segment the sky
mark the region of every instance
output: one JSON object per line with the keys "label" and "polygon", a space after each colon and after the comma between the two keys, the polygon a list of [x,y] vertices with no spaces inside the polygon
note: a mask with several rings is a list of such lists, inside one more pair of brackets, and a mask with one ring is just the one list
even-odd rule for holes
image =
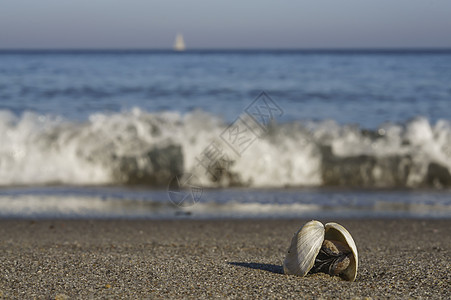
{"label": "sky", "polygon": [[204,0],[20,0],[0,0],[0,49],[58,49],[97,48],[167,49],[172,48],[175,36],[180,31],[183,35],[188,49],[240,49],[255,48],[278,49],[319,48],[451,48],[451,1],[447,0],[290,0],[230,0],[226,1]]}

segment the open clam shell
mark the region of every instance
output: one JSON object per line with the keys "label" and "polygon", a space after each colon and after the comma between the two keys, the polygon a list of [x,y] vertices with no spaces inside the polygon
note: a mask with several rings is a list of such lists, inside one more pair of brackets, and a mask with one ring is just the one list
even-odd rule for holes
{"label": "open clam shell", "polygon": [[283,264],[284,273],[299,276],[304,276],[311,272],[325,272],[334,275],[338,275],[344,279],[350,281],[354,281],[357,275],[358,259],[357,247],[349,232],[342,226],[336,223],[328,223],[324,226],[320,221],[312,220],[304,225],[293,237]]}

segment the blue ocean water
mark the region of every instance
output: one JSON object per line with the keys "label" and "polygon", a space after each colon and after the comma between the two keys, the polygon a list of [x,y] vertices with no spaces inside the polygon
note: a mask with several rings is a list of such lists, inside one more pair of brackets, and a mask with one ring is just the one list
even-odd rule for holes
{"label": "blue ocean water", "polygon": [[364,128],[374,128],[387,121],[402,122],[417,116],[423,116],[434,122],[440,119],[450,119],[449,103],[451,96],[451,51],[445,51],[222,51],[196,51],[180,53],[160,51],[42,51],[9,52],[0,52],[0,90],[1,108],[20,114],[26,111],[63,116],[69,119],[85,119],[95,112],[120,112],[135,107],[151,112],[166,111],[176,111],[185,113],[198,108],[231,121],[263,90],[268,92],[285,110],[284,120],[317,120],[332,119],[342,124],[355,123]]}
{"label": "blue ocean water", "polygon": [[[0,204],[3,217],[166,217],[180,214],[191,217],[252,216],[312,216],[317,215],[450,217],[451,153],[451,50],[329,51],[190,51],[179,53],[165,51],[0,51]],[[278,108],[277,114],[267,115],[271,120],[263,130],[249,127],[248,144],[243,141],[239,149],[230,144],[231,130],[238,120],[247,120],[249,109],[270,112],[262,103]],[[187,207],[176,207],[167,191],[174,176],[179,175],[183,178],[194,174],[192,185],[202,189],[203,194]],[[212,146],[221,150],[220,157],[206,165],[201,160]],[[262,90],[267,99],[261,103]]]}

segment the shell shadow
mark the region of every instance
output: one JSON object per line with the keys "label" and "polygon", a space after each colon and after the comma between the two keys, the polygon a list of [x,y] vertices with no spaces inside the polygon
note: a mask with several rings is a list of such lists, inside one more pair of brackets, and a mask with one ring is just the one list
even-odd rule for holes
{"label": "shell shadow", "polygon": [[283,269],[283,267],[279,265],[269,264],[256,263],[234,262],[228,262],[229,265],[231,265],[249,268],[254,269],[262,270],[270,272],[277,274],[284,274]]}

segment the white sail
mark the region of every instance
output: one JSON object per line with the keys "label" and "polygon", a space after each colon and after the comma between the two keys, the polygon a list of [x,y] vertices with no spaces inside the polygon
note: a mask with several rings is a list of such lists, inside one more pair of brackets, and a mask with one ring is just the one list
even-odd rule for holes
{"label": "white sail", "polygon": [[177,51],[184,51],[186,48],[183,37],[183,35],[179,33],[177,35],[175,39],[174,46],[174,50]]}

